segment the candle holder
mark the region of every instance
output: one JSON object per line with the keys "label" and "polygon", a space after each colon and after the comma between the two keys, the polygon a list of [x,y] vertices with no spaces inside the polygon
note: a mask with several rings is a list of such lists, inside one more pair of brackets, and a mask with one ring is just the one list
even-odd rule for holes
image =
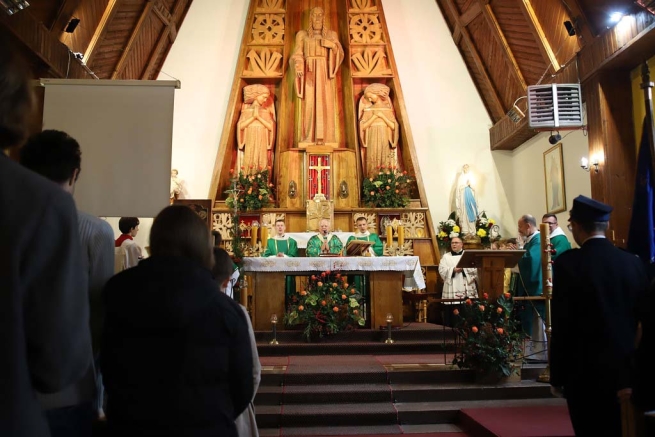
{"label": "candle holder", "polygon": [[391,313],[387,313],[386,317],[387,327],[387,339],[385,340],[385,344],[392,344],[395,342],[394,341],[391,337],[392,328],[393,316]]}
{"label": "candle holder", "polygon": [[273,339],[268,343],[271,345],[278,345],[279,343],[277,340],[277,327],[278,319],[276,314],[272,314],[270,320],[272,325],[272,329]]}

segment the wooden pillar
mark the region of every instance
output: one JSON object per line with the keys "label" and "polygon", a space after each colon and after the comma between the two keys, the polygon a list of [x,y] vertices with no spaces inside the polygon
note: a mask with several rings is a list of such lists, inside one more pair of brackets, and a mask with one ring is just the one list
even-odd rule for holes
{"label": "wooden pillar", "polygon": [[583,86],[584,99],[586,103],[590,162],[597,157],[599,161],[597,174],[592,166],[590,173],[592,198],[614,206],[609,225],[608,237],[619,247],[626,247],[632,208],[636,169],[636,154],[632,115],[632,97],[630,71],[609,71],[599,73],[586,81]]}

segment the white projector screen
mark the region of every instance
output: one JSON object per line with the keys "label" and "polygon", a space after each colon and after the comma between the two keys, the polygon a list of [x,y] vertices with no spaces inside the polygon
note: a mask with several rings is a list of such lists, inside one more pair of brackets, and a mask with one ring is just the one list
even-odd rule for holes
{"label": "white projector screen", "polygon": [[175,89],[179,87],[179,81],[139,81],[42,79],[41,83],[45,88],[43,119],[43,129],[53,129],[65,131],[79,142],[82,152],[81,174],[75,188],[75,200],[79,209],[97,216],[119,217],[123,216],[154,217],[163,208],[169,204],[174,98]]}

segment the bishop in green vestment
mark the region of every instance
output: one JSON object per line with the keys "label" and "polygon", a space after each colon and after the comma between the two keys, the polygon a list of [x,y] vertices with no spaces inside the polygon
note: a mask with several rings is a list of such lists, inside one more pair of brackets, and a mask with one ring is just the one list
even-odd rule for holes
{"label": "bishop in green vestment", "polygon": [[367,249],[372,256],[383,256],[383,244],[379,237],[376,233],[372,233],[368,231],[368,225],[366,217],[359,217],[356,221],[356,225],[357,231],[354,236],[349,237],[347,241],[346,246],[353,240],[370,241],[375,243]]}
{"label": "bishop in green vestment", "polygon": [[339,238],[330,232],[330,220],[326,219],[321,219],[319,223],[319,233],[311,237],[307,243],[306,254],[309,257],[316,257],[322,254],[340,254],[343,249],[343,244]]}

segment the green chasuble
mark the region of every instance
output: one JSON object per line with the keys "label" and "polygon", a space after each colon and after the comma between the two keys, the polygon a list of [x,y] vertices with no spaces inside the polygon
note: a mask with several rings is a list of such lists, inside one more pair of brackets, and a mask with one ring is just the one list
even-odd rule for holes
{"label": "green chasuble", "polygon": [[278,253],[282,253],[289,257],[297,257],[298,253],[297,242],[293,238],[285,237],[281,238],[276,236],[267,240],[267,247],[263,255],[265,257],[277,256]]}
{"label": "green chasuble", "polygon": [[[284,237],[280,237],[276,236],[267,240],[267,247],[262,257],[276,257],[278,253],[282,253],[288,257],[297,257],[298,252],[297,243],[294,239],[286,236]],[[291,300],[295,294],[296,290],[296,277],[291,275],[285,275],[285,287],[286,295],[285,308],[289,305]]]}
{"label": "green chasuble", "polygon": [[556,252],[550,257],[553,261],[559,256],[566,251],[571,249],[571,245],[566,236],[562,233],[554,236],[551,235],[550,240],[551,245],[552,244],[553,248]]}
{"label": "green chasuble", "polygon": [[[321,253],[321,248],[323,244],[324,239],[322,235],[317,234],[310,238],[307,244],[306,252],[306,256],[311,257],[318,257]],[[329,253],[334,254],[339,254],[343,249],[343,244],[339,238],[335,235],[331,234],[325,237],[328,241]]]}
{"label": "green chasuble", "polygon": [[361,234],[357,233],[353,236],[349,237],[347,241],[346,246],[347,247],[351,240],[355,240],[368,241],[375,242],[371,247],[376,257],[377,256],[383,256],[383,244],[377,234],[372,233]]}
{"label": "green chasuble", "polygon": [[[539,296],[543,294],[542,285],[541,252],[540,234],[537,232],[525,245],[523,249],[526,251],[518,263],[520,278],[518,282],[518,287],[517,296]],[[543,301],[523,301],[524,309],[519,311],[520,318],[523,330],[527,335],[532,336],[532,323],[534,315],[532,304],[543,318],[544,314],[544,305]]]}

